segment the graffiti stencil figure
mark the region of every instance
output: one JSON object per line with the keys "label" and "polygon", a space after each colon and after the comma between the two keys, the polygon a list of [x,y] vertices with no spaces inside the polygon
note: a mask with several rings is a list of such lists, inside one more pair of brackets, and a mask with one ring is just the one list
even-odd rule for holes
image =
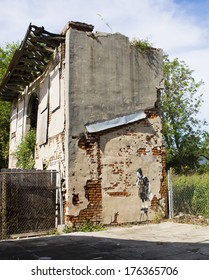
{"label": "graffiti stencil figure", "polygon": [[148,178],[145,176],[143,176],[143,173],[141,168],[140,167],[137,171],[137,179],[136,184],[138,188],[138,194],[140,198],[142,201],[141,213],[140,218],[140,222],[142,218],[143,217],[145,213],[147,218],[148,218],[148,202],[150,198],[151,191],[150,188],[150,184]]}

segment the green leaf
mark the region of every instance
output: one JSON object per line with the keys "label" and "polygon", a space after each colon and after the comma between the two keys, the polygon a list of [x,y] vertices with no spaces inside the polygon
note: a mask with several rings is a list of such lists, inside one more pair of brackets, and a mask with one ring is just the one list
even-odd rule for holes
{"label": "green leaf", "polygon": [[200,149],[202,140],[203,132],[201,129],[205,123],[199,120],[197,116],[201,108],[202,102],[203,104],[201,89],[203,82],[196,82],[192,75],[193,71],[189,69],[185,62],[181,61],[177,58],[171,61],[167,55],[164,58],[164,69],[165,89],[161,96],[161,117],[163,126],[162,131],[165,145],[167,149],[167,168],[173,167],[176,173],[184,173],[196,169],[198,165],[198,158],[200,154]]}

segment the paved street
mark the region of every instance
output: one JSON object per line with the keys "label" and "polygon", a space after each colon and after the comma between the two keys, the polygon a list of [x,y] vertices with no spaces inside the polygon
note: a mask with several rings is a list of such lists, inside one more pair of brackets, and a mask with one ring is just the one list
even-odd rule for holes
{"label": "paved street", "polygon": [[202,226],[187,224],[181,224],[169,222],[165,222],[160,224],[154,224],[140,225],[129,227],[120,227],[110,228],[106,231],[89,233],[77,232],[65,234],[42,237],[27,238],[16,240],[10,240],[0,241],[0,260],[15,260],[19,259],[24,260],[47,259],[62,260],[127,260],[204,260],[209,260],[209,226]]}

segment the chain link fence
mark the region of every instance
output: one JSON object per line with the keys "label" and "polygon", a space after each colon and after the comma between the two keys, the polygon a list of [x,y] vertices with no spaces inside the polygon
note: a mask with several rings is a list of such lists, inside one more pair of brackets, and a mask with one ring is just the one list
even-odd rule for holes
{"label": "chain link fence", "polygon": [[59,173],[53,171],[19,170],[2,170],[0,173],[0,239],[8,238],[14,234],[28,233],[44,231],[55,229],[57,223],[62,223],[62,214],[61,216],[62,209],[60,183]]}
{"label": "chain link fence", "polygon": [[169,218],[172,218],[180,214],[186,214],[196,216],[200,216],[209,219],[209,181],[203,180],[201,176],[197,177],[197,179],[194,177],[187,178],[183,176],[178,178],[178,180],[174,180],[171,175],[171,171],[169,169],[168,174],[168,187],[169,209]]}

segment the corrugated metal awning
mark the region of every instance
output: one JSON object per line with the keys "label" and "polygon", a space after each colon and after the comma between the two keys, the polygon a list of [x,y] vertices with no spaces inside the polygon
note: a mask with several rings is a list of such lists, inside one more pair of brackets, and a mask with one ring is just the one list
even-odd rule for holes
{"label": "corrugated metal awning", "polygon": [[103,131],[112,128],[127,124],[140,120],[146,118],[146,113],[145,115],[144,111],[140,111],[127,115],[119,117],[104,121],[98,122],[91,124],[87,124],[85,125],[86,129],[89,133],[93,133]]}

